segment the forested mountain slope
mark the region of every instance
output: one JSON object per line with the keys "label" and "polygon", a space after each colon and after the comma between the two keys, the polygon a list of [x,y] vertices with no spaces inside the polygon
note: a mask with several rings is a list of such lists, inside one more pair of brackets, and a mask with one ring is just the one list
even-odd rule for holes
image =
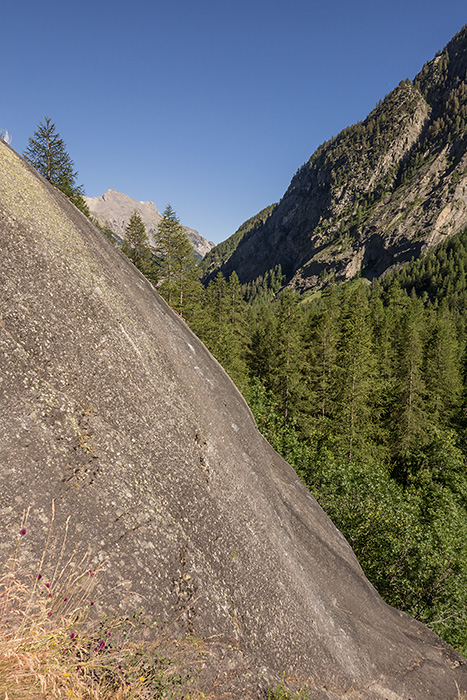
{"label": "forested mountain slope", "polygon": [[323,144],[297,172],[279,204],[270,208],[264,221],[252,227],[242,236],[233,235],[230,255],[217,256],[215,248],[206,258],[206,268],[211,277],[219,268],[227,278],[235,270],[242,283],[250,282],[281,264],[287,283],[302,291],[322,286],[332,280],[347,280],[359,273],[371,279],[380,275],[392,266],[409,260],[467,225],[467,81],[467,27],[464,27],[439,54],[422,69],[413,82],[405,80],[378,105],[364,121],[344,129],[338,136]]}

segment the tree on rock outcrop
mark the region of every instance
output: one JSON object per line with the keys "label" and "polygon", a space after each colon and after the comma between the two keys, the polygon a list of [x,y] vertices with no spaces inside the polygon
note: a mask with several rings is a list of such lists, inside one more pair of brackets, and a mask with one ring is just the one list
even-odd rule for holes
{"label": "tree on rock outcrop", "polygon": [[83,198],[84,191],[83,186],[76,183],[78,173],[72,160],[66,149],[66,145],[58,132],[55,125],[47,115],[44,121],[39,123],[39,127],[29,139],[29,144],[22,156],[30,163],[50,182],[59,189],[86,215],[90,216],[89,210]]}

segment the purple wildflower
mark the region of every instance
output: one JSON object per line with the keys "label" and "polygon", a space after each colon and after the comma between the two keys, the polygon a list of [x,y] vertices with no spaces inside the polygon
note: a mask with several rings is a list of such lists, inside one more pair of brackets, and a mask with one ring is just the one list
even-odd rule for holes
{"label": "purple wildflower", "polygon": [[20,531],[20,535],[23,536],[25,535],[27,531],[26,528],[22,528]]}

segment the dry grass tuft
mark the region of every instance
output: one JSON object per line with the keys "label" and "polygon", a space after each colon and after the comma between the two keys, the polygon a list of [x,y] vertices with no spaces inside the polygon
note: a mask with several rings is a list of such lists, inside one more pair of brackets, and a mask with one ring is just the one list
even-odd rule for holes
{"label": "dry grass tuft", "polygon": [[[149,622],[140,615],[115,619],[103,617],[92,623],[89,614],[94,605],[93,593],[99,570],[80,570],[73,557],[62,562],[66,538],[65,532],[58,562],[50,572],[43,569],[53,521],[53,511],[49,536],[38,570],[27,576],[18,566],[21,543],[27,535],[27,517],[23,518],[13,553],[0,569],[0,700],[46,700],[57,699],[90,700],[177,699],[200,696],[193,684],[197,665],[203,657],[203,644],[198,640],[187,639],[179,640],[171,638],[167,629]],[[144,641],[142,633],[152,627],[153,642]]]}

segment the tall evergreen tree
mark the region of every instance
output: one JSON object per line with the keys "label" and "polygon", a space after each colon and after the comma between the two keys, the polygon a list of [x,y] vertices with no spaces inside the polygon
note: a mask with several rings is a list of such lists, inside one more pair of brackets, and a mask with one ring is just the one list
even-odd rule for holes
{"label": "tall evergreen tree", "polygon": [[340,336],[337,349],[335,380],[334,431],[339,446],[349,463],[357,456],[362,456],[371,449],[374,435],[374,426],[376,421],[374,395],[375,370],[374,351],[369,324],[369,314],[367,294],[361,285],[352,290],[342,302],[340,325]]}
{"label": "tall evergreen tree", "polygon": [[250,313],[250,341],[248,351],[248,365],[251,376],[260,380],[264,386],[270,387],[269,379],[273,371],[273,367],[275,351],[275,341],[277,321],[271,304],[263,304],[257,307]]}
{"label": "tall evergreen tree", "polygon": [[320,434],[325,430],[325,424],[329,421],[332,411],[334,396],[334,377],[336,370],[336,359],[338,336],[338,325],[339,299],[334,287],[330,287],[323,293],[323,306],[317,311],[312,311],[308,313],[304,332],[306,369],[305,368],[308,399],[306,403],[308,412],[319,425]]}
{"label": "tall evergreen tree", "polygon": [[241,287],[238,276],[234,271],[230,277],[227,286],[227,292],[228,314],[227,322],[228,336],[228,357],[227,368],[230,375],[241,390],[246,389],[247,384],[246,350],[248,341],[247,318],[247,306],[244,300]]}
{"label": "tall evergreen tree", "polygon": [[442,303],[438,312],[434,313],[430,323],[424,363],[424,377],[427,395],[426,401],[431,421],[440,427],[452,425],[460,406],[460,399],[462,392],[462,384],[460,370],[460,355],[456,332],[447,304]]}
{"label": "tall evergreen tree", "polygon": [[220,271],[209,284],[205,296],[205,323],[200,337],[206,344],[209,349],[226,370],[241,390],[246,390],[247,385],[246,350],[246,305],[242,297],[238,276],[234,273],[227,282]]}
{"label": "tall evergreen tree", "polygon": [[227,282],[222,272],[218,272],[215,278],[209,282],[206,292],[206,305],[208,309],[208,320],[203,339],[213,354],[219,361],[222,365],[227,356],[223,353],[224,345],[224,337],[229,315],[229,303],[227,295]]}
{"label": "tall evergreen tree", "polygon": [[124,234],[124,238],[122,248],[122,252],[126,254],[140,271],[152,281],[155,281],[154,276],[151,251],[148,236],[140,214],[134,210],[126,227]]}
{"label": "tall evergreen tree", "polygon": [[303,367],[301,335],[301,316],[298,301],[298,295],[290,289],[285,289],[280,294],[277,301],[276,312],[277,323],[273,351],[273,361],[272,374],[270,378],[270,387],[277,397],[280,403],[280,408],[284,421],[287,422],[298,408],[302,391],[302,373]]}
{"label": "tall evergreen tree", "polygon": [[398,348],[395,372],[396,379],[392,411],[393,433],[393,452],[397,465],[395,473],[400,480],[405,482],[410,471],[416,461],[417,454],[427,444],[429,425],[425,400],[426,392],[423,374],[424,337],[424,315],[423,304],[417,298],[413,297],[402,315],[397,342]]}
{"label": "tall evergreen tree", "polygon": [[196,262],[191,244],[173,208],[168,204],[159,223],[155,238],[156,242],[155,249],[159,271],[160,283],[159,290],[169,304],[183,316],[186,301],[186,295],[197,277],[195,270]]}
{"label": "tall evergreen tree", "polygon": [[46,116],[44,122],[40,122],[38,128],[29,139],[29,144],[22,156],[29,162],[50,182],[59,189],[84,213],[89,216],[89,210],[83,198],[84,190],[82,186],[76,184],[78,174],[71,158],[67,151],[66,146],[50,117]]}

